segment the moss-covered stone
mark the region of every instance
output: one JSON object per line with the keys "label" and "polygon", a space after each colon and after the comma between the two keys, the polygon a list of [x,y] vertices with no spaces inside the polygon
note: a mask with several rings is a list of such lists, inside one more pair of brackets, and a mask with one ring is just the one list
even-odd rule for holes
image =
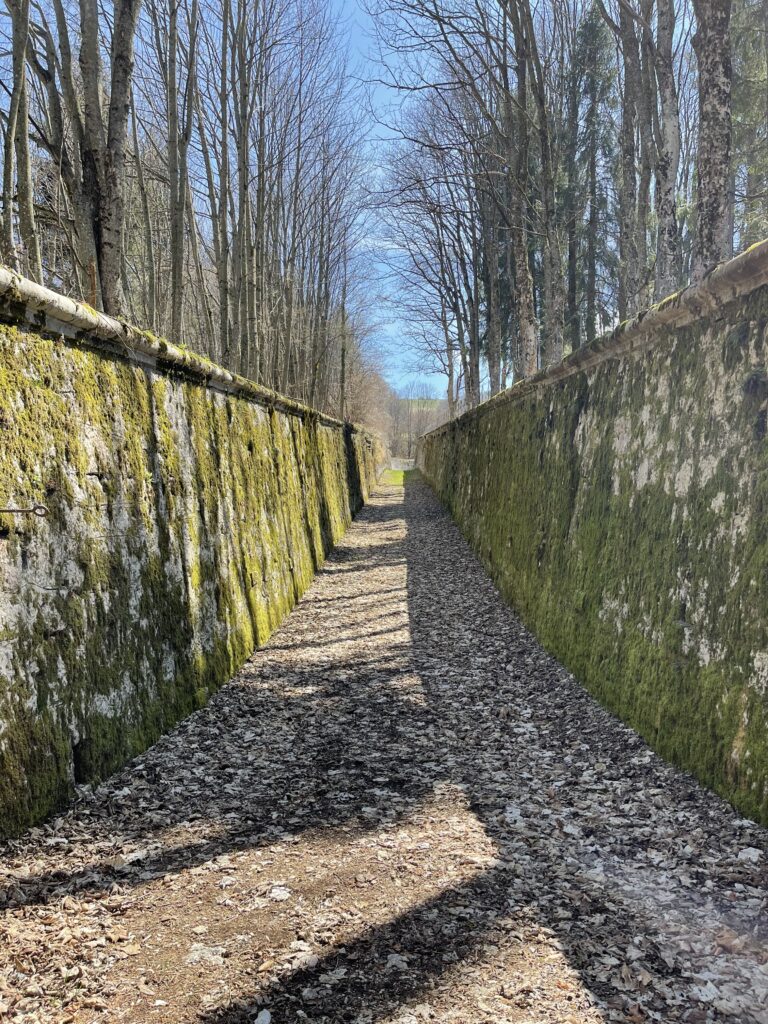
{"label": "moss-covered stone", "polygon": [[488,405],[425,438],[419,452],[421,468],[457,521],[506,598],[540,639],[603,703],[639,731],[664,757],[690,770],[749,815],[768,824],[768,379],[768,294],[764,288],[722,310],[717,320],[664,331],[640,354],[607,357],[595,367],[515,399]]}
{"label": "moss-covered stone", "polygon": [[150,744],[179,719],[201,705],[271,633],[307,587],[315,571],[366,498],[379,454],[375,442],[361,431],[322,421],[310,411],[274,411],[248,399],[225,395],[175,375],[153,372],[120,358],[16,328],[0,326],[0,507],[47,506],[47,518],[0,513],[0,835],[15,834],[63,803],[75,782],[99,779]]}

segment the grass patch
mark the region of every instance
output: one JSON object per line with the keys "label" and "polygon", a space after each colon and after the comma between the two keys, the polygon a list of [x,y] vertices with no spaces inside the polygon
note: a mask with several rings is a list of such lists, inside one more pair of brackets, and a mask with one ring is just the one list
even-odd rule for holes
{"label": "grass patch", "polygon": [[409,480],[414,480],[420,477],[419,469],[399,470],[387,469],[380,477],[379,482],[384,485],[391,486],[405,486]]}

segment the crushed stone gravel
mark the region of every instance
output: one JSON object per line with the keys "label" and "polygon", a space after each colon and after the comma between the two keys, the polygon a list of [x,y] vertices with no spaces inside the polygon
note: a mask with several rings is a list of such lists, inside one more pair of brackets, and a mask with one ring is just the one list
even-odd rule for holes
{"label": "crushed stone gravel", "polygon": [[382,488],[359,517],[283,627],[208,704],[102,786],[82,789],[70,811],[0,848],[0,1022],[123,1022],[420,1024],[429,1021],[469,1024],[591,1024],[603,1021],[768,1024],[768,833],[656,756],[639,737],[600,707],[534,640],[504,603],[430,490],[416,475],[404,487]]}

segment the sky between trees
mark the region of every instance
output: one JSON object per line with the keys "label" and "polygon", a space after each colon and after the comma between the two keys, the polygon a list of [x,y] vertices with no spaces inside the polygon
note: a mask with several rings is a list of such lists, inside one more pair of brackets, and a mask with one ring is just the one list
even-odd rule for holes
{"label": "sky between trees", "polygon": [[438,380],[442,415],[451,415],[559,358],[767,234],[768,0],[360,0],[223,0],[4,0],[0,132],[3,154],[0,238],[1,260],[30,277],[210,356],[233,370],[341,417],[364,420],[385,431],[397,416],[387,377],[402,384],[411,369],[410,399],[424,396]]}

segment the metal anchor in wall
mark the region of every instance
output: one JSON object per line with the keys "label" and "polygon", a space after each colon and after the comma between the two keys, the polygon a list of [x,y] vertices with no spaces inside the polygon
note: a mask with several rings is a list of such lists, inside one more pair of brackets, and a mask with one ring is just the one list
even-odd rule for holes
{"label": "metal anchor in wall", "polygon": [[0,514],[12,514],[33,515],[39,518],[46,518],[50,513],[49,509],[45,506],[40,504],[36,504],[28,508],[0,508]]}

